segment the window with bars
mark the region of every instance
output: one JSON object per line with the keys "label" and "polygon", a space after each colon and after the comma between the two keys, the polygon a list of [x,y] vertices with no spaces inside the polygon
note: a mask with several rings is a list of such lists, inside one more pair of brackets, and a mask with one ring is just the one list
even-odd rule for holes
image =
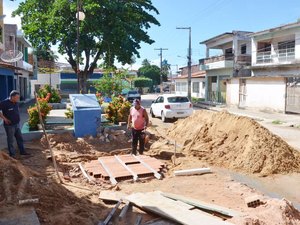
{"label": "window with bars", "polygon": [[192,87],[193,94],[194,93],[199,93],[199,82],[193,82]]}

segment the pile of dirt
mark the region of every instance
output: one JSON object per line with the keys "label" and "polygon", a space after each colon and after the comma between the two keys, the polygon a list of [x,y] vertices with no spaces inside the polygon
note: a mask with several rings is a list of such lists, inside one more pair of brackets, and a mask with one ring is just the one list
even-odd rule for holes
{"label": "pile of dirt", "polygon": [[184,147],[183,153],[187,156],[193,156],[205,161],[212,165],[228,168],[247,173],[258,173],[262,175],[266,175],[282,173],[296,172],[300,172],[300,153],[295,150],[279,137],[273,134],[254,120],[246,117],[232,115],[226,112],[222,112],[218,113],[205,111],[200,111],[196,114],[183,120],[178,121],[169,129],[167,137],[182,143]]}
{"label": "pile of dirt", "polygon": [[6,154],[0,151],[0,206],[0,217],[5,217],[12,207],[19,208],[18,204],[19,200],[35,198],[39,198],[39,203],[33,205],[42,224],[95,224],[108,212],[102,205],[94,204],[86,198],[79,198],[63,186],[51,178],[47,177],[42,171],[36,172],[23,165],[17,160],[11,158]]}
{"label": "pile of dirt", "polygon": [[300,225],[300,212],[288,201],[284,199],[283,200],[273,199],[268,199],[265,204],[258,207],[259,210],[249,210],[242,216],[231,219],[230,222],[235,224],[254,225],[265,225],[269,224],[284,225]]}
{"label": "pile of dirt", "polygon": [[[103,136],[99,134],[99,137],[95,137],[89,136],[82,138],[78,138],[74,137],[72,133],[64,133],[62,134],[48,134],[49,142],[50,140],[51,147],[55,149],[61,153],[65,152],[69,153],[86,154],[101,156],[101,153],[109,152],[118,149],[130,148],[130,143],[128,143],[128,138],[123,135],[121,139],[119,134],[118,138],[114,138],[114,140],[110,141],[108,140],[103,142]],[[41,138],[41,143],[44,148],[48,148],[45,136]]]}

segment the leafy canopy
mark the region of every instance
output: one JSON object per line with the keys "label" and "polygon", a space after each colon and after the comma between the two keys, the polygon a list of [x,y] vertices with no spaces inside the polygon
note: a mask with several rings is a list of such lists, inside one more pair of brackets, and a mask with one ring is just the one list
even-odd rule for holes
{"label": "leafy canopy", "polygon": [[[138,76],[142,77],[140,76],[146,77],[152,80],[153,81],[153,85],[158,85],[160,84],[160,80],[161,72],[159,67],[155,65],[151,65],[149,61],[150,60],[144,59],[142,63],[142,67],[139,68],[138,72]],[[168,80],[166,74],[162,73],[163,82],[164,81]]]}
{"label": "leafy canopy", "polygon": [[[153,6],[151,0],[84,0],[82,6],[86,16],[84,21],[80,22],[80,38],[79,49],[80,61],[84,66],[83,73],[84,75],[83,80],[87,80],[87,73],[93,73],[99,59],[103,58],[106,66],[109,67],[113,66],[115,59],[124,64],[131,63],[134,55],[139,57],[140,42],[144,42],[150,44],[154,42],[148,35],[147,30],[153,25],[160,25],[154,16],[158,14],[158,10]],[[67,59],[76,73],[77,71],[76,57],[77,49],[77,25],[76,20],[77,4],[77,0],[26,0],[25,2],[21,2],[17,10],[13,11],[13,15],[19,15],[22,19],[22,29],[35,48],[48,49],[54,45],[58,45],[60,54],[67,54]]]}
{"label": "leafy canopy", "polygon": [[148,78],[144,77],[138,77],[139,78],[135,78],[133,81],[135,87],[140,88],[147,87],[151,87],[152,85],[152,80]]}

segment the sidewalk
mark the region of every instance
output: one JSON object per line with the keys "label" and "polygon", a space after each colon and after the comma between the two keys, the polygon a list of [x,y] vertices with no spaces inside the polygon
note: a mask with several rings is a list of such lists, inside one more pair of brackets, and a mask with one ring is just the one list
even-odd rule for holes
{"label": "sidewalk", "polygon": [[258,121],[263,121],[272,123],[272,122],[276,123],[280,123],[285,126],[289,126],[293,125],[296,126],[300,125],[300,115],[294,114],[288,114],[273,112],[266,112],[247,109],[243,109],[234,107],[228,107],[224,106],[220,107],[216,106],[217,107],[212,107],[207,105],[201,104],[195,104],[194,107],[206,109],[213,111],[223,111],[225,110],[233,114],[241,116],[246,116],[254,119]]}

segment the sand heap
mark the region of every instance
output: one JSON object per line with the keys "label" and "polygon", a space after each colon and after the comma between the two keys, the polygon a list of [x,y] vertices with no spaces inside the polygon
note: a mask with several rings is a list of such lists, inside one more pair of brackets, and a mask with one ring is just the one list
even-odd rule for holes
{"label": "sand heap", "polygon": [[184,152],[188,155],[192,155],[208,162],[213,165],[227,168],[249,173],[258,173],[265,175],[280,173],[300,172],[300,153],[295,150],[279,137],[273,134],[255,121],[246,117],[236,116],[225,112],[217,113],[205,111],[200,111],[196,114],[183,120],[177,122],[168,130],[168,135],[171,139],[175,139],[184,144]]}
{"label": "sand heap", "polygon": [[[52,147],[61,152],[72,152],[80,154],[93,154],[101,152],[109,152],[118,149],[130,148],[130,143],[128,143],[128,137],[125,136],[125,134],[120,135],[113,139],[109,140],[102,142],[102,135],[95,137],[89,136],[81,138],[77,138],[72,135],[74,134],[68,133],[64,133],[62,134],[48,134],[49,141]],[[44,148],[48,148],[48,146],[44,135],[41,140],[41,144],[42,144]],[[110,138],[111,134],[106,135]]]}
{"label": "sand heap", "polygon": [[17,160],[11,158],[6,154],[0,151],[0,213],[0,217],[5,217],[12,208],[18,209],[18,201],[26,199],[37,198],[39,199],[39,203],[33,205],[42,224],[53,224],[57,225],[76,224],[94,224],[107,213],[103,206],[94,204],[84,198],[78,198],[71,192],[64,187],[45,175],[43,171],[35,172],[24,166]]}

